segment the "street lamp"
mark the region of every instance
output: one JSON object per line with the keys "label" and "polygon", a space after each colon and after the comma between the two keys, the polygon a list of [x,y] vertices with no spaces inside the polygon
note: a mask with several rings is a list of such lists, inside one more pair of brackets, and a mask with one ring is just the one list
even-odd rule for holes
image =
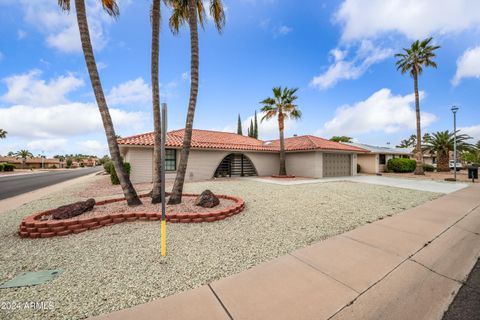
{"label": "street lamp", "polygon": [[454,118],[454,179],[456,182],[457,168],[457,150],[456,131],[456,114],[459,109],[459,107],[457,106],[452,106],[451,110],[453,114]]}

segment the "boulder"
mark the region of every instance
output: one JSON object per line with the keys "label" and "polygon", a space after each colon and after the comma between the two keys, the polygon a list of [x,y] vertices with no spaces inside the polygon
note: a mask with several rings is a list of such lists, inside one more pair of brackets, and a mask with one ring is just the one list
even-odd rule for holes
{"label": "boulder", "polygon": [[54,210],[52,214],[53,219],[68,219],[77,216],[86,212],[92,210],[96,203],[94,199],[91,198],[85,201],[80,201],[72,204],[61,206]]}
{"label": "boulder", "polygon": [[220,202],[218,198],[209,190],[205,190],[199,195],[195,201],[195,206],[200,206],[206,208],[211,208],[217,206]]}

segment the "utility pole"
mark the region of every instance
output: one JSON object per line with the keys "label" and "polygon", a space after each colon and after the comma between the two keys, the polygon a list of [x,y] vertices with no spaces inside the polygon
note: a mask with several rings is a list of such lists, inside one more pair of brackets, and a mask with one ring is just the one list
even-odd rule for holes
{"label": "utility pole", "polygon": [[459,109],[459,107],[457,106],[452,106],[451,110],[452,110],[454,118],[454,179],[456,182],[457,170],[457,148],[456,129],[456,114]]}
{"label": "utility pole", "polygon": [[161,166],[160,170],[161,180],[161,210],[162,214],[161,221],[161,256],[166,257],[166,215],[165,192],[165,146],[166,142],[167,122],[167,104],[162,102],[161,127]]}

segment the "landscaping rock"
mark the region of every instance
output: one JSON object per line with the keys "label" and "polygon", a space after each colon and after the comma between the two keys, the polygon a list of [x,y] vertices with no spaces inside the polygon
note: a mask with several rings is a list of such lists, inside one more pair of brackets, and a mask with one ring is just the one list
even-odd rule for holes
{"label": "landscaping rock", "polygon": [[209,190],[205,190],[199,195],[195,201],[195,206],[200,206],[206,208],[211,208],[217,206],[220,202],[218,198]]}
{"label": "landscaping rock", "polygon": [[85,212],[92,210],[96,203],[94,199],[91,198],[85,201],[80,201],[72,204],[61,206],[54,210],[52,214],[53,219],[66,219],[74,217],[79,215]]}

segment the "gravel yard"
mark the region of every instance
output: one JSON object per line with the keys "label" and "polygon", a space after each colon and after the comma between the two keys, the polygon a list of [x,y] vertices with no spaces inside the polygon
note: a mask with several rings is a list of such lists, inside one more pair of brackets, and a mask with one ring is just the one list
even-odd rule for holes
{"label": "gravel yard", "polygon": [[0,289],[0,303],[53,302],[54,310],[36,311],[22,308],[11,312],[0,310],[0,319],[32,319],[34,314],[40,319],[79,319],[132,306],[202,285],[225,276],[237,273],[269,259],[282,255],[312,242],[338,234],[379,218],[396,213],[440,196],[439,194],[350,182],[335,182],[288,186],[275,185],[245,180],[219,180],[186,184],[185,192],[199,193],[207,188],[216,193],[242,197],[247,204],[244,212],[219,222],[195,224],[168,224],[168,257],[162,260],[159,253],[159,222],[142,222],[124,223],[71,236],[45,239],[20,239],[16,234],[21,219],[28,214],[78,200],[91,185],[77,185],[65,191],[28,204],[17,209],[0,215],[1,254],[0,259],[0,283],[22,272],[61,268],[65,270],[57,279],[44,285],[15,289]]}

